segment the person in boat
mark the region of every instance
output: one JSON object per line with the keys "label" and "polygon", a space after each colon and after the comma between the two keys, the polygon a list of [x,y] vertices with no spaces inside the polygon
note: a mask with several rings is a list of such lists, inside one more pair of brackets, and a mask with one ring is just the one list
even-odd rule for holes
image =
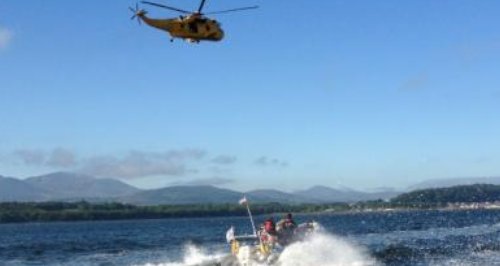
{"label": "person in boat", "polygon": [[265,245],[272,246],[270,247],[274,246],[277,241],[277,236],[276,227],[273,218],[269,218],[264,221],[264,222],[261,227],[260,232],[260,236],[261,242]]}
{"label": "person in boat", "polygon": [[290,244],[293,240],[295,231],[297,227],[297,226],[293,218],[291,213],[287,213],[277,224],[277,232],[279,244],[283,246]]}

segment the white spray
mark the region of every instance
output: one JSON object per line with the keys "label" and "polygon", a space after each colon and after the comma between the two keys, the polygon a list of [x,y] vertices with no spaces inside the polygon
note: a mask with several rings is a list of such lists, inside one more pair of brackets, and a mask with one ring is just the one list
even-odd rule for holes
{"label": "white spray", "polygon": [[192,245],[185,245],[184,256],[182,262],[169,262],[157,264],[153,264],[149,263],[143,266],[193,266],[203,264],[212,261],[217,261],[221,259],[225,254],[207,254],[207,252],[200,248],[196,246]]}
{"label": "white spray", "polygon": [[[370,257],[365,249],[347,241],[339,237],[328,233],[320,228],[320,229],[310,235],[303,240],[295,243],[289,246],[284,249],[275,265],[280,266],[372,266],[379,265],[376,260]],[[147,264],[144,266],[183,266],[206,265],[208,262],[220,260],[225,255],[221,253],[215,254],[209,254],[198,247],[191,245],[186,245],[185,252],[182,262],[176,262],[156,264]],[[269,266],[267,265],[258,265],[261,266]]]}
{"label": "white spray", "polygon": [[379,265],[376,261],[367,254],[366,250],[338,237],[329,234],[325,232],[315,232],[304,240],[293,244],[287,247],[280,256],[278,263],[281,266],[340,266],[358,266]]}

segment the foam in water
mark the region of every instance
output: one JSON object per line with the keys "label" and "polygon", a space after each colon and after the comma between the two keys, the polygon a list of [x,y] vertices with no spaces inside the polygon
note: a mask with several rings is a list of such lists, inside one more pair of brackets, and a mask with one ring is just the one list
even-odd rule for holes
{"label": "foam in water", "polygon": [[[365,266],[378,265],[375,259],[371,258],[364,249],[336,236],[323,232],[318,232],[311,235],[302,241],[293,244],[284,249],[280,256],[278,262],[273,265],[286,266],[335,266],[339,265],[346,266]],[[222,258],[225,254],[208,254],[198,247],[187,244],[184,257],[182,262],[176,262],[156,264],[147,264],[144,266],[181,266],[208,265],[205,263],[216,261]]]}
{"label": "foam in water", "polygon": [[153,264],[149,263],[143,266],[190,266],[203,264],[212,261],[217,261],[225,255],[223,254],[208,254],[201,248],[194,245],[186,245],[184,253],[183,262],[169,262],[157,264]]}
{"label": "foam in water", "polygon": [[295,243],[287,247],[282,253],[278,261],[280,265],[285,266],[312,266],[310,265],[326,266],[349,265],[354,266],[377,265],[376,261],[368,256],[365,250],[338,237],[322,232],[315,233],[303,241]]}

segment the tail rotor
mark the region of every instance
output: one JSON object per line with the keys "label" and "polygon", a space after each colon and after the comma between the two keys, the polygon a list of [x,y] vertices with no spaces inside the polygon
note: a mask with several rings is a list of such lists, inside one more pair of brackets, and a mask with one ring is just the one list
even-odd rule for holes
{"label": "tail rotor", "polygon": [[132,15],[131,20],[137,19],[137,20],[140,26],[141,24],[141,17],[145,15],[146,13],[146,11],[142,9],[140,9],[138,3],[136,3],[135,8],[135,10],[133,7],[129,7],[129,10],[133,13],[133,17]]}

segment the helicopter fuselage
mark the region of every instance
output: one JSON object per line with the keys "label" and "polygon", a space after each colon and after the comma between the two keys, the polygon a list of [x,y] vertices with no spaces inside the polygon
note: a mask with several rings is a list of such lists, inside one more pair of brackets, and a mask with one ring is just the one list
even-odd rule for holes
{"label": "helicopter fuselage", "polygon": [[193,42],[198,42],[202,40],[209,41],[219,41],[223,39],[224,33],[220,25],[217,21],[197,14],[193,14],[188,16],[180,16],[179,18],[163,19],[155,19],[149,18],[144,14],[138,14],[139,18],[148,25],[161,30],[167,31],[174,38],[181,38]]}

